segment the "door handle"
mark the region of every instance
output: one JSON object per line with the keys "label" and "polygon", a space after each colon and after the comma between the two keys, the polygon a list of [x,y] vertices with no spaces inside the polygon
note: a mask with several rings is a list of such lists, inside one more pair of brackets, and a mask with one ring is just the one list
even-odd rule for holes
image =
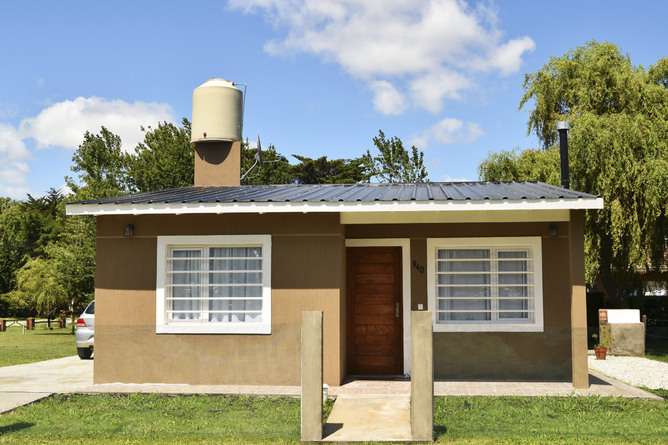
{"label": "door handle", "polygon": [[395,316],[396,318],[400,317],[400,304],[399,302],[395,302]]}

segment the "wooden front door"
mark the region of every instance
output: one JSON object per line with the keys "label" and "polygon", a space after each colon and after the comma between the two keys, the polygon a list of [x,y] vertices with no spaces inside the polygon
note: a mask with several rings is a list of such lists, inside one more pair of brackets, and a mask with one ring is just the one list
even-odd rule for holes
{"label": "wooden front door", "polygon": [[401,261],[401,247],[349,247],[347,251],[347,354],[348,374],[357,375],[396,375],[403,374],[403,345]]}

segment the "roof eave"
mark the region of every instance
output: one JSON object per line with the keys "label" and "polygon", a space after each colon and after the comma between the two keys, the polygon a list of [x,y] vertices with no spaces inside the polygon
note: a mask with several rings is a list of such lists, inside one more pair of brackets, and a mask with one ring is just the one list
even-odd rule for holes
{"label": "roof eave", "polygon": [[68,204],[66,208],[67,215],[140,215],[250,213],[326,213],[367,212],[408,212],[412,211],[435,212],[482,210],[560,210],[603,209],[603,198],[554,199],[482,200],[416,201],[333,202],[257,202],[165,203],[141,204]]}

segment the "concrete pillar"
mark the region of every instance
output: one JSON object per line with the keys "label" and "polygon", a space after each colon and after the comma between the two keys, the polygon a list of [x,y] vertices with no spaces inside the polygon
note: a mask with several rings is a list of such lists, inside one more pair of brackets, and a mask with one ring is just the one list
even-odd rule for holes
{"label": "concrete pillar", "polygon": [[434,384],[433,363],[433,346],[432,313],[428,311],[411,311],[411,402],[410,409],[412,441],[433,441]]}
{"label": "concrete pillar", "polygon": [[585,389],[589,387],[589,377],[588,368],[586,304],[585,271],[584,238],[584,215],[582,210],[570,210],[569,239],[571,290],[571,336],[572,358],[572,382],[575,389]]}
{"label": "concrete pillar", "polygon": [[323,313],[319,311],[303,311],[302,316],[301,349],[301,441],[322,441],[323,399],[322,393],[323,387]]}
{"label": "concrete pillar", "polygon": [[210,142],[199,142],[195,144],[194,186],[239,186],[241,173],[241,142],[237,141],[212,141]]}

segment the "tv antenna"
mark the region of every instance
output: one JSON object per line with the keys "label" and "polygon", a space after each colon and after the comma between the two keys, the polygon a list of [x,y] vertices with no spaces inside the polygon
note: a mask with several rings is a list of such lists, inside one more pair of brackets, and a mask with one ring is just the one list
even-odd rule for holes
{"label": "tv antenna", "polygon": [[265,163],[272,163],[281,161],[281,156],[279,155],[277,160],[267,161],[263,161],[262,149],[259,135],[258,134],[257,145],[257,150],[254,156],[255,160],[254,164],[250,167],[248,171],[242,175],[240,181],[243,181],[247,176],[258,164],[261,166]]}

